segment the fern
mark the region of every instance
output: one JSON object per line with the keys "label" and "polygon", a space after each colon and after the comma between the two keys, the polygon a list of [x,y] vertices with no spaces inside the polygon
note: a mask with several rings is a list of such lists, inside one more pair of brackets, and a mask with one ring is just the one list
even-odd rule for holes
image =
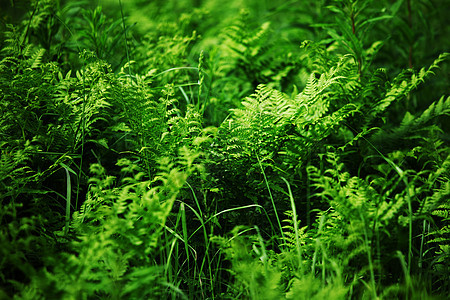
{"label": "fern", "polygon": [[234,24],[226,27],[222,43],[223,45],[222,50],[225,54],[226,59],[222,62],[220,71],[226,76],[231,77],[240,77],[249,83],[251,88],[255,88],[259,84],[265,84],[270,87],[280,88],[287,79],[292,77],[298,64],[296,60],[281,50],[288,46],[280,46],[284,41],[275,41],[271,22],[265,22],[261,24],[254,24],[250,22],[249,10],[243,9]]}
{"label": "fern", "polygon": [[445,96],[442,96],[438,101],[433,103],[423,112],[421,116],[417,118],[418,119],[414,121],[415,124],[413,125],[418,126],[424,124],[433,118],[437,116],[444,115],[448,115],[450,112],[450,97],[445,98]]}
{"label": "fern", "polygon": [[[35,275],[31,284],[39,292],[43,292],[48,284],[55,285],[51,295],[75,295],[92,296],[99,293],[116,297],[129,297],[162,295],[164,290],[164,282],[160,268],[156,262],[161,252],[159,246],[171,242],[171,238],[165,238],[163,234],[164,227],[175,200],[189,175],[196,170],[196,154],[186,150],[180,151],[180,158],[175,164],[166,159],[161,160],[159,172],[153,179],[146,179],[142,168],[129,160],[123,159],[118,162],[124,174],[128,174],[120,186],[116,186],[114,177],[106,175],[104,168],[99,165],[92,165],[91,170],[94,174],[90,181],[90,188],[87,199],[80,210],[74,214],[71,229],[72,234],[76,235],[77,239],[71,242],[71,247],[76,253],[58,257],[66,262],[51,271],[44,271],[39,276],[46,278],[44,285],[39,285],[41,279]],[[151,288],[135,285],[136,280],[149,280],[153,283]],[[73,285],[73,290],[65,287],[70,281]]]}
{"label": "fern", "polygon": [[368,113],[369,115],[374,117],[386,110],[392,103],[401,99],[414,89],[420,84],[425,81],[425,78],[431,75],[441,62],[445,60],[448,54],[444,53],[439,56],[430,66],[428,69],[422,68],[418,74],[412,74],[408,77],[409,70],[397,76],[393,81],[393,83],[389,90],[385,95],[383,99],[374,104]]}
{"label": "fern", "polygon": [[[228,170],[235,170],[244,169],[247,174],[260,171],[255,158],[255,151],[262,161],[270,161],[273,169],[284,177],[288,168],[298,168],[327,137],[343,126],[343,122],[357,112],[357,106],[350,104],[340,106],[334,101],[341,95],[332,88],[345,79],[344,75],[348,72],[343,59],[341,63],[316,79],[315,75],[311,76],[309,81],[303,92],[292,98],[280,92],[263,85],[259,86],[254,94],[243,101],[242,108],[234,109],[231,118],[223,123],[219,130],[220,145],[228,157],[223,159],[231,164]],[[239,165],[240,161],[244,163],[250,162],[251,168]]]}
{"label": "fern", "polygon": [[[283,231],[285,239],[285,244],[279,245],[287,248],[289,252],[293,252],[297,251],[298,247],[303,247],[307,245],[307,243],[311,242],[311,238],[307,235],[307,226],[300,227],[301,220],[299,220],[297,225],[298,227],[298,241],[295,232],[295,228],[293,220],[293,215],[292,211],[285,211],[286,218],[281,221],[285,223],[283,227]],[[299,241],[300,245],[297,245]]]}
{"label": "fern", "polygon": [[[440,219],[441,225],[439,229],[428,233],[431,239],[427,241],[427,244],[436,249],[435,251],[436,255],[431,264],[432,267],[439,279],[445,277],[448,270],[449,266],[448,262],[450,257],[450,250],[449,246],[450,238],[450,234],[449,217],[450,207],[448,199],[448,192],[445,203],[438,206],[432,213],[436,217]],[[444,281],[439,283],[443,286],[438,289],[444,293],[445,293],[448,286],[445,282],[445,278]]]}
{"label": "fern", "polygon": [[0,245],[0,298],[156,298],[311,299],[334,298],[426,298],[448,294],[448,215],[450,150],[448,146],[448,53],[438,54],[449,49],[444,1],[335,1],[245,1],[177,1],[107,1],[102,8],[84,0],[66,1],[41,0],[21,9],[16,1],[6,1],[0,15],[5,24],[0,45]]}

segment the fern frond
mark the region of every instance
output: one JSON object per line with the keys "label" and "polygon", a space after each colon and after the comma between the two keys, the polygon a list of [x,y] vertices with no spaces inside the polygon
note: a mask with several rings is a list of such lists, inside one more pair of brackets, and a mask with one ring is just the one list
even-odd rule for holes
{"label": "fern frond", "polygon": [[421,115],[420,117],[419,117],[413,122],[415,126],[418,126],[423,125],[431,119],[441,115],[449,115],[450,113],[450,96],[447,96],[446,100],[445,97],[446,96],[442,96],[437,102],[433,102]]}
{"label": "fern frond", "polygon": [[[298,250],[297,239],[295,232],[293,217],[293,212],[290,210],[283,212],[287,216],[281,222],[286,224],[282,227],[284,236],[284,240],[285,244],[281,245],[287,247],[291,250]],[[307,230],[308,226],[300,227],[301,220],[298,220],[298,240],[300,243],[300,247],[306,244],[306,240],[308,237],[306,230]]]}
{"label": "fern frond", "polygon": [[[446,115],[450,115],[450,97],[445,98],[443,95],[438,101],[434,102],[419,116],[415,118],[407,112],[404,117],[399,127],[394,129],[389,132],[384,132],[378,136],[377,134],[374,137],[376,143],[380,137],[386,141],[398,140],[416,136],[423,136],[424,139],[425,137],[422,132],[420,135],[416,134],[420,131],[426,130],[425,125],[433,119],[439,116]],[[380,144],[384,144],[381,141]]]}
{"label": "fern frond", "polygon": [[387,108],[395,102],[399,100],[404,98],[407,94],[416,88],[422,83],[424,82],[427,77],[434,74],[434,70],[439,67],[439,63],[440,64],[447,59],[449,55],[448,53],[444,53],[439,56],[427,69],[423,68],[417,73],[413,73],[409,76],[410,70],[407,70],[398,75],[393,81],[393,83],[388,89],[388,90],[382,99],[373,104],[369,112],[368,112],[370,116],[374,117],[379,115],[384,112]]}
{"label": "fern frond", "polygon": [[38,68],[42,63],[42,59],[46,51],[44,50],[46,49],[40,49],[36,51],[31,55],[29,61],[31,68]]}
{"label": "fern frond", "polygon": [[440,183],[440,187],[434,191],[432,195],[425,198],[425,200],[421,202],[421,206],[420,213],[429,213],[434,214],[434,211],[439,208],[450,208],[444,206],[448,206],[448,202],[450,199],[450,180],[444,178]]}

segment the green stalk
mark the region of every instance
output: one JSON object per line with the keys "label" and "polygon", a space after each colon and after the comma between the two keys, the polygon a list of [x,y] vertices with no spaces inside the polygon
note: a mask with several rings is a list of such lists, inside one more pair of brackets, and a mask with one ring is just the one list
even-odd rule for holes
{"label": "green stalk", "polygon": [[[413,46],[411,41],[410,41],[408,49],[408,66],[411,70],[413,67]],[[412,13],[411,4],[411,0],[407,0],[408,19],[408,24],[409,28],[411,31],[412,33]]]}
{"label": "green stalk", "polygon": [[[196,204],[198,209],[198,214],[195,210],[191,208],[193,211],[197,216],[201,223],[201,227],[203,228],[203,233],[205,244],[205,256],[202,262],[199,272],[199,276],[201,276],[206,260],[208,261],[208,266],[209,276],[211,287],[211,293],[213,296],[213,300],[214,298],[214,278],[213,273],[211,267],[211,259],[209,255],[209,246],[210,244],[205,224],[206,222],[203,221],[203,215],[200,204],[191,185],[187,182],[186,183],[189,187],[190,188],[194,198]],[[187,237],[187,232],[186,235]],[[193,233],[191,236],[192,237]]]}
{"label": "green stalk", "polygon": [[399,167],[392,161],[383,155],[371,142],[364,138],[373,149],[378,152],[383,159],[391,166],[400,177],[400,178],[404,183],[406,188],[407,194],[408,213],[409,233],[408,251],[407,270],[409,276],[411,268],[412,252],[412,217],[413,213],[412,206],[412,195],[411,191],[412,187],[411,188],[409,184],[404,171]]}
{"label": "green stalk", "polygon": [[[356,27],[355,22],[356,24],[355,16],[355,12],[353,6],[351,6],[350,10],[351,10],[350,14],[350,18],[352,30],[353,35],[357,38],[356,29]],[[356,50],[355,53],[357,57],[358,76],[358,80],[361,80],[362,70],[362,59],[360,53],[356,53],[358,52]]]}
{"label": "green stalk", "polygon": [[187,228],[186,215],[185,208],[185,204],[182,202],[180,206],[181,215],[182,221],[182,227],[183,237],[188,264],[189,266],[189,254],[188,241]]}
{"label": "green stalk", "polygon": [[64,167],[66,174],[66,208],[65,221],[64,236],[67,236],[68,231],[69,227],[70,217],[70,213],[71,193],[71,181],[69,172],[68,168]]}
{"label": "green stalk", "polygon": [[127,58],[128,66],[128,72],[130,77],[128,78],[131,78],[131,68],[129,52],[127,40],[127,33],[126,29],[125,22],[122,5],[121,0],[119,0],[119,4],[121,13],[122,24],[124,32],[125,42],[125,46]]}
{"label": "green stalk", "polygon": [[268,191],[274,211],[277,221],[281,234],[284,243],[286,246],[286,239],[283,232],[280,220],[278,215],[276,206],[273,198],[269,184],[260,160],[258,155],[256,152],[256,156],[263,175],[265,183],[267,187]]}
{"label": "green stalk", "polygon": [[286,183],[288,190],[292,211],[293,217],[292,215],[294,225],[295,237],[296,241],[296,245],[300,270],[302,270],[302,265],[303,267],[302,260],[302,252],[300,244],[299,234],[297,217],[296,208],[294,200],[290,186],[289,182],[283,177],[280,178]]}
{"label": "green stalk", "polygon": [[370,277],[370,279],[372,294],[373,299],[378,299],[377,292],[376,293],[375,275],[372,257],[371,249],[368,236],[366,220],[364,218],[362,213],[360,213],[360,217],[362,222],[363,222],[364,234],[364,241],[366,245],[367,249],[367,257],[369,265]]}

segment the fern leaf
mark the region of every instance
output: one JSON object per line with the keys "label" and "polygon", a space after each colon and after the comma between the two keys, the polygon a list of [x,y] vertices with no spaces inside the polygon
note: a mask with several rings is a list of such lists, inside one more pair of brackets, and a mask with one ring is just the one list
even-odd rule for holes
{"label": "fern leaf", "polygon": [[36,51],[31,55],[31,56],[29,61],[31,65],[31,68],[38,68],[42,63],[42,59],[46,51],[44,50],[46,49],[40,49]]}
{"label": "fern leaf", "polygon": [[439,56],[430,66],[428,69],[422,68],[418,74],[413,73],[411,76],[408,76],[409,70],[403,72],[395,78],[393,83],[383,98],[379,101],[374,104],[369,112],[372,117],[378,115],[382,113],[393,103],[403,98],[410,92],[423,82],[425,81],[425,78],[433,74],[435,69],[439,67],[439,64],[446,60],[450,54],[444,53]]}
{"label": "fern leaf", "polygon": [[450,96],[448,96],[445,100],[445,96],[442,96],[437,102],[433,102],[422,114],[422,115],[413,122],[417,126],[425,124],[427,122],[433,118],[437,116],[444,115],[449,115],[450,113]]}

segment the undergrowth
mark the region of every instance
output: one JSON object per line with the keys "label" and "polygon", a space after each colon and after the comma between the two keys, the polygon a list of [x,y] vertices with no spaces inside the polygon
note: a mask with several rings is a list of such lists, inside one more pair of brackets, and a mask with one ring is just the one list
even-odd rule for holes
{"label": "undergrowth", "polygon": [[309,1],[152,1],[10,1],[0,13],[2,30],[0,44],[0,202],[0,299],[445,299],[449,293],[450,136],[449,46],[445,11],[449,9],[447,1],[434,0],[406,1],[335,0]]}

